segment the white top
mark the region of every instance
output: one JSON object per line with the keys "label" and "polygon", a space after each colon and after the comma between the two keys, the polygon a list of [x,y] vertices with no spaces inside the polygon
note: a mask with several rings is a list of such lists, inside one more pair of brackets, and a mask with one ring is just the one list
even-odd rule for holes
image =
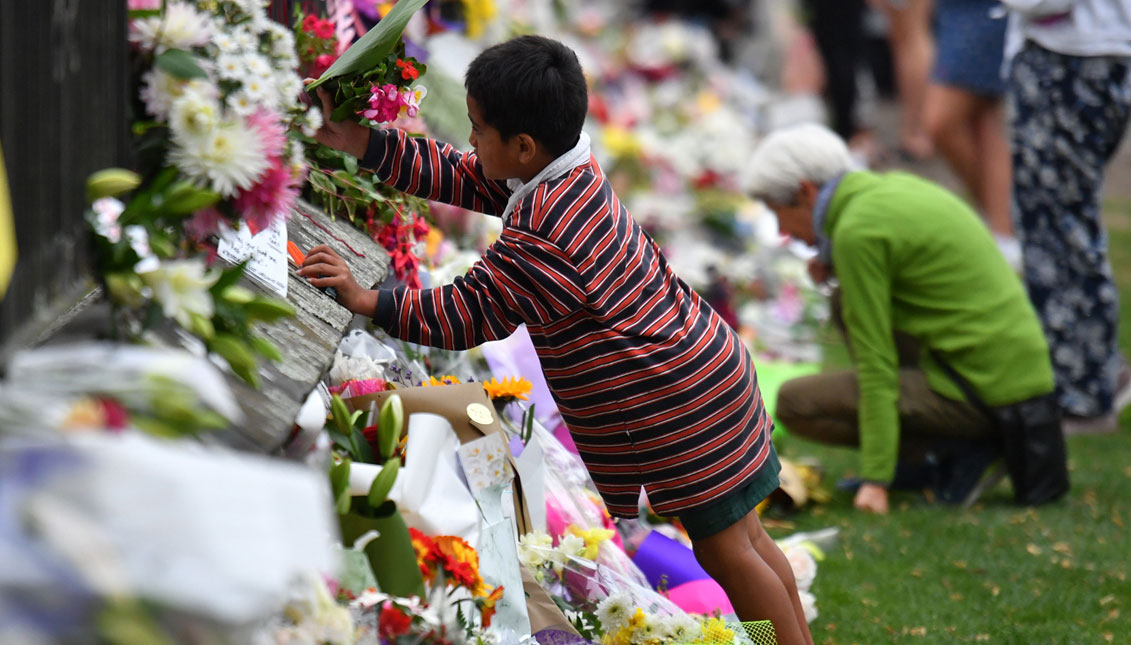
{"label": "white top", "polygon": [[1008,61],[1021,49],[1026,39],[1032,40],[1046,49],[1063,54],[1075,56],[1114,56],[1131,57],[1131,0],[1002,0],[1011,13],[1005,53]]}

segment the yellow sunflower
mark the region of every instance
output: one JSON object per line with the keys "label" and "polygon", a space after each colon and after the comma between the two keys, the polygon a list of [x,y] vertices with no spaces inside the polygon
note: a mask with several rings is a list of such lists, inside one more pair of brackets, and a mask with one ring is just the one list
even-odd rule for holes
{"label": "yellow sunflower", "polygon": [[500,381],[494,378],[489,381],[483,382],[483,386],[486,391],[492,400],[503,400],[508,403],[516,399],[529,400],[526,395],[532,390],[532,383],[524,378],[520,377],[507,377]]}

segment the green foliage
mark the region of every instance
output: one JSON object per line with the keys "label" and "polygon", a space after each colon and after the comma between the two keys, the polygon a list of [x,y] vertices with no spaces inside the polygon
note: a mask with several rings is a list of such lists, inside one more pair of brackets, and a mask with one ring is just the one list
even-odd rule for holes
{"label": "green foliage", "polygon": [[376,67],[390,55],[398,46],[403,31],[412,15],[425,4],[428,0],[401,0],[393,8],[374,28],[370,30],[340,56],[336,62],[318,79],[307,88],[312,90],[331,79],[341,77],[361,74]]}
{"label": "green foliage", "polygon": [[190,52],[179,49],[168,49],[155,57],[154,65],[169,75],[182,80],[191,80],[197,78],[207,78],[207,73],[199,65],[196,58]]}

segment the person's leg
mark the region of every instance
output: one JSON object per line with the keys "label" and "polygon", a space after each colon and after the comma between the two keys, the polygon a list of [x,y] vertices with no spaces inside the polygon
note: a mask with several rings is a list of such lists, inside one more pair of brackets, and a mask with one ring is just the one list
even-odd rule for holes
{"label": "person's leg", "polygon": [[[769,620],[773,623],[778,642],[784,645],[796,644],[811,645],[812,641],[807,628],[803,632],[804,616],[798,617],[795,607],[800,608],[795,581],[791,590],[780,575],[761,555],[751,542],[748,521],[745,517],[722,531],[701,539],[693,539],[693,550],[700,565],[723,588],[732,604],[739,619],[743,621]],[[757,521],[756,511],[750,511],[747,518],[751,516]]]}
{"label": "person's leg", "polygon": [[928,80],[934,56],[934,48],[930,30],[932,0],[907,0],[898,6],[888,1],[881,3],[889,20],[890,28],[890,39],[900,107],[900,144],[904,151],[916,158],[925,158],[933,152],[933,145],[923,125],[923,112]]}
{"label": "person's leg", "polygon": [[[1131,95],[1126,87],[1127,64],[1117,59],[1072,57],[1054,53],[1031,43],[1013,59],[1010,82],[1014,119],[1010,129],[1013,147],[1016,230],[1022,244],[1026,285],[1049,342],[1059,401],[1066,416],[1065,429],[1078,420],[1112,418],[1113,393],[1120,363],[1117,345],[1118,298],[1107,255],[1107,236],[1100,218],[1100,196],[1104,167],[1121,139],[1131,112]],[[1114,429],[1114,417],[1106,425],[1093,431]]]}
{"label": "person's leg", "polygon": [[979,152],[973,124],[978,107],[979,98],[970,92],[947,85],[932,83],[928,86],[924,117],[924,125],[936,148],[944,157],[950,168],[961,180],[972,202],[976,202],[982,191],[982,178],[979,171]]}
{"label": "person's leg", "polygon": [[982,176],[981,193],[975,196],[981,213],[985,218],[992,232],[999,236],[1013,236],[1013,229],[1011,213],[1012,165],[1009,145],[1006,135],[1003,100],[983,98],[974,118],[974,127],[978,151],[979,171]]}
{"label": "person's leg", "polygon": [[857,81],[863,44],[863,0],[809,0],[807,4],[811,15],[810,26],[825,66],[826,94],[831,110],[832,128],[847,142],[857,133],[859,126],[857,115],[858,93]]}
{"label": "person's leg", "polygon": [[768,564],[785,586],[793,605],[795,615],[806,642],[812,642],[812,638],[801,602],[798,587],[790,563],[781,550],[765,531],[756,512],[752,512],[746,516],[747,533],[750,542],[763,561]]}
{"label": "person's leg", "polygon": [[[838,371],[792,379],[781,386],[773,416],[792,434],[823,443],[850,446],[859,445],[858,411],[859,407],[859,388],[855,371]],[[947,438],[976,442],[994,438],[994,430],[989,420],[971,404],[947,399],[931,390],[922,371],[914,367],[899,370],[900,454],[905,458],[918,457],[939,439]]]}

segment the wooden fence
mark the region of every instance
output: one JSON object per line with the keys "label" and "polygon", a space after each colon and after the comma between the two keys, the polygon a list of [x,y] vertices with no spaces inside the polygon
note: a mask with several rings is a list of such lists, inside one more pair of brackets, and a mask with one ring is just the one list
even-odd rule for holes
{"label": "wooden fence", "polygon": [[[50,324],[51,311],[80,296],[89,283],[89,256],[83,222],[85,178],[93,171],[107,166],[128,165],[128,56],[126,30],[126,2],[119,0],[3,0],[0,4],[0,134],[9,180],[19,257],[10,287],[0,304],[0,346],[9,341],[17,329]],[[37,323],[37,315],[47,318]]]}

